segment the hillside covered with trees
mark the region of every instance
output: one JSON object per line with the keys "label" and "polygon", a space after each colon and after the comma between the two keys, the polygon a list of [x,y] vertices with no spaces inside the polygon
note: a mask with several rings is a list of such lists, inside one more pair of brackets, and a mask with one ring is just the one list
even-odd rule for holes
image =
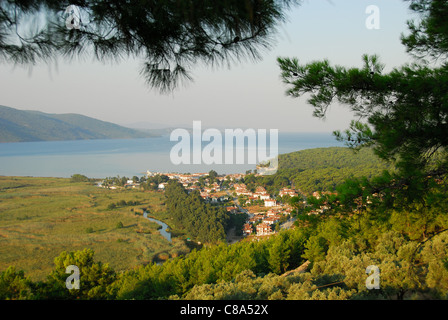
{"label": "hillside covered with trees", "polygon": [[249,184],[254,183],[262,185],[271,193],[277,192],[281,187],[292,186],[306,194],[310,194],[316,191],[335,191],[337,186],[349,178],[355,178],[364,177],[371,178],[381,173],[385,170],[393,170],[393,165],[379,158],[374,154],[373,150],[368,148],[355,151],[353,149],[341,147],[333,147],[329,148],[320,148],[303,150],[286,154],[279,155],[279,169],[276,174],[270,176],[266,176],[247,178],[245,182]]}
{"label": "hillside covered with trees", "polygon": [[146,132],[120,126],[119,125],[78,114],[51,114],[35,111],[20,110],[0,105],[0,142],[18,142],[41,141],[79,140],[102,139],[129,139],[153,137],[157,135]]}

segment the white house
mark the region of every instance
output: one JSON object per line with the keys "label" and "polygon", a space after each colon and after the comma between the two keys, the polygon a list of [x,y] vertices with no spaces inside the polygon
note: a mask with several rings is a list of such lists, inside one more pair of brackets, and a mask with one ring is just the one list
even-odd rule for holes
{"label": "white house", "polygon": [[257,236],[260,236],[269,235],[273,233],[271,227],[271,226],[263,222],[256,226],[257,234]]}
{"label": "white house", "polygon": [[272,217],[268,217],[263,219],[263,223],[265,223],[269,225],[271,225],[280,221],[280,217],[278,216],[270,216]]}
{"label": "white house", "polygon": [[265,193],[263,194],[258,194],[259,198],[262,200],[269,200],[271,198],[269,194]]}
{"label": "white house", "polygon": [[288,195],[292,197],[296,196],[298,195],[296,191],[292,189],[284,188],[280,190],[279,195],[280,196]]}
{"label": "white house", "polygon": [[164,190],[167,184],[168,183],[161,183],[158,185],[158,189]]}
{"label": "white house", "polygon": [[277,205],[277,203],[275,199],[268,199],[264,201],[265,208],[266,207],[272,207]]}

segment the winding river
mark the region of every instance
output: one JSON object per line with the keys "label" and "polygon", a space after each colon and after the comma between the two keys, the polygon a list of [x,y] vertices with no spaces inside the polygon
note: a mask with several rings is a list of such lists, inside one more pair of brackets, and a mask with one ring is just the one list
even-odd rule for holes
{"label": "winding river", "polygon": [[146,211],[143,213],[143,217],[144,217],[151,221],[155,222],[160,225],[162,226],[162,227],[159,232],[164,237],[170,242],[172,242],[171,237],[171,233],[167,231],[168,227],[168,225],[163,222],[153,218],[149,217],[148,218],[148,214]]}

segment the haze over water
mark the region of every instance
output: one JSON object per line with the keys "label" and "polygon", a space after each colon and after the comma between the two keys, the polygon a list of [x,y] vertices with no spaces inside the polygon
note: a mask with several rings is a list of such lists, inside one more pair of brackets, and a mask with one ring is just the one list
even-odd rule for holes
{"label": "haze over water", "polygon": [[[85,140],[7,143],[0,144],[0,175],[11,176],[68,177],[76,173],[83,174],[91,178],[102,178],[116,176],[142,176],[146,171],[191,173],[198,172],[208,172],[213,169],[220,174],[229,173],[243,173],[247,170],[255,169],[254,165],[249,164],[241,165],[182,165],[173,165],[170,160],[170,150],[177,142],[171,142],[168,134],[158,138],[119,140]],[[282,154],[306,149],[337,146],[344,146],[329,133],[285,133],[279,132],[278,153]]]}

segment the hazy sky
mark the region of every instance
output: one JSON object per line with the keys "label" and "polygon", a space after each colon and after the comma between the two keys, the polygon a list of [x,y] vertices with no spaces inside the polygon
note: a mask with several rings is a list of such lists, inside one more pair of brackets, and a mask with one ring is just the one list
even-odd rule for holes
{"label": "hazy sky", "polygon": [[[338,129],[345,129],[352,118],[344,107],[334,106],[325,121],[312,117],[312,107],[306,104],[306,98],[294,99],[284,96],[285,88],[280,79],[280,71],[275,60],[279,56],[297,57],[303,63],[328,58],[332,63],[347,66],[362,66],[361,57],[364,53],[380,55],[387,71],[410,60],[399,40],[400,34],[407,31],[406,20],[413,18],[405,1],[399,0],[307,0],[288,14],[290,20],[279,28],[278,43],[272,51],[266,53],[261,63],[245,62],[228,68],[214,69],[200,66],[192,71],[196,81],[170,95],[162,95],[146,86],[139,74],[141,60],[130,60],[117,64],[84,61],[67,63],[60,61],[57,67],[45,65],[34,67],[31,72],[25,68],[4,64],[0,66],[0,104],[24,110],[37,110],[50,113],[77,113],[120,124],[143,122],[159,123],[174,126],[191,125],[193,120],[201,120],[204,127],[274,128],[283,131],[318,132],[328,132]],[[370,5],[376,5],[380,10],[380,30],[368,30],[364,23],[369,16],[365,9]]]}

